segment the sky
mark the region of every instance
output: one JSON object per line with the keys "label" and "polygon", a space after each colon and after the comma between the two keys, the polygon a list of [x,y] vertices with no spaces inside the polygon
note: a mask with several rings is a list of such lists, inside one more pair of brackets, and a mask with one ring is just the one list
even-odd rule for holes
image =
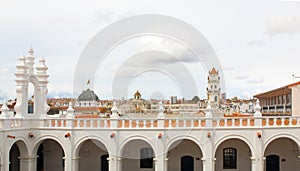
{"label": "sky", "polygon": [[[12,99],[16,97],[14,76],[16,63],[21,55],[27,55],[27,51],[31,46],[35,51],[36,60],[41,57],[46,58],[46,64],[49,68],[49,92],[48,97],[75,97],[79,94],[73,92],[73,82],[75,69],[81,54],[89,42],[97,33],[118,21],[129,17],[147,14],[156,14],[172,17],[187,23],[197,30],[205,37],[216,53],[224,74],[225,85],[222,91],[226,93],[228,98],[236,96],[243,98],[250,98],[255,94],[286,85],[300,80],[300,66],[300,1],[296,0],[285,1],[275,0],[262,0],[212,1],[190,0],[181,1],[171,0],[121,0],[91,0],[83,1],[73,0],[60,1],[56,0],[48,1],[29,0],[25,1],[9,0],[0,0],[0,99]],[[157,97],[167,99],[171,96],[183,97],[190,99],[194,94],[206,99],[207,70],[186,48],[174,41],[160,37],[145,35],[130,39],[120,44],[107,54],[100,67],[98,67],[96,76],[85,76],[83,80],[92,79],[92,85],[81,84],[82,89],[91,88],[97,93],[100,99],[125,98],[131,98],[135,91],[139,89],[144,99]],[[127,89],[125,95],[120,96],[112,94],[118,87],[112,82],[119,71],[126,71],[128,66],[134,67],[142,67],[146,71],[132,75],[129,84],[124,85]],[[192,77],[198,90],[188,93],[188,98],[183,92],[182,87],[186,87],[184,78],[190,78],[183,74],[176,80],[177,76],[167,74],[162,70],[146,70],[151,66],[161,66],[179,71],[183,68],[187,68],[188,75]]]}

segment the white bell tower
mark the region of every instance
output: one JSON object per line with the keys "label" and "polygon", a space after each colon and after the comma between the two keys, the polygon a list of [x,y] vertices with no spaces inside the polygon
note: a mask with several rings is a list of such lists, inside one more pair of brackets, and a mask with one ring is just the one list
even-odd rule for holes
{"label": "white bell tower", "polygon": [[210,101],[211,106],[213,109],[217,109],[219,107],[220,103],[220,94],[221,90],[220,85],[220,77],[218,71],[213,67],[209,72],[208,80],[207,95],[207,100]]}
{"label": "white bell tower", "polygon": [[[36,67],[34,67],[35,62],[34,51],[31,47],[26,58],[24,55],[19,58],[19,62],[16,66],[16,74],[15,72],[16,80],[15,78],[16,84],[17,102],[15,106],[16,115],[14,116],[17,118],[28,118],[32,117],[37,118],[45,118],[48,116],[47,113],[50,108],[47,104],[47,100],[46,98],[48,91],[47,87],[49,74],[48,76],[47,73],[48,68],[45,64],[45,61],[42,57],[39,61]],[[33,113],[28,114],[28,91],[29,83],[32,83],[34,87],[34,94]]]}

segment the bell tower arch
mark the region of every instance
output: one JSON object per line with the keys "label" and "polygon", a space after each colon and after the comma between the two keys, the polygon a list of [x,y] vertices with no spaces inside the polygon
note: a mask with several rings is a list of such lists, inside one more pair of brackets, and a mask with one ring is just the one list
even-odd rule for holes
{"label": "bell tower arch", "polygon": [[[38,64],[35,66],[35,60],[34,51],[31,47],[26,58],[24,55],[19,58],[19,62],[16,66],[16,71],[15,75],[16,77],[15,82],[16,80],[16,85],[17,101],[15,107],[16,114],[15,117],[18,118],[26,118],[30,117],[41,118],[46,118],[48,112],[50,108],[47,104],[47,100],[46,98],[48,91],[47,85],[48,83],[48,77],[47,72],[48,68],[45,64],[45,59],[42,58],[38,60]],[[33,112],[31,113],[28,112],[28,106],[29,102],[28,100],[29,88],[29,84],[32,84],[34,88],[33,93],[33,97],[30,102],[33,108]]]}

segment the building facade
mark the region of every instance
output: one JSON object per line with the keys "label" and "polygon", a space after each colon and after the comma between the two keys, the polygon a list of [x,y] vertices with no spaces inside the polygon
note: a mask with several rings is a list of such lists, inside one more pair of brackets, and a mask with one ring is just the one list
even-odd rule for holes
{"label": "building facade", "polygon": [[[27,63],[32,63],[24,57],[20,57],[21,65],[17,65],[17,71],[16,78],[18,95],[16,109],[16,115],[11,114],[5,102],[1,107],[0,132],[0,171],[84,171],[88,170],[95,171],[205,171],[236,171],[240,170],[247,171],[274,171],[278,170],[285,171],[298,170],[300,166],[300,154],[299,150],[300,142],[300,116],[290,116],[262,117],[260,106],[258,100],[254,106],[255,114],[247,117],[214,117],[210,103],[206,106],[205,117],[165,117],[163,104],[159,102],[156,117],[152,118],[132,118],[120,117],[115,102],[112,108],[110,118],[76,118],[72,102],[68,106],[67,113],[58,117],[47,115],[47,106],[44,98],[47,93],[47,77],[45,61],[41,60],[43,71],[36,75],[32,72],[28,72]],[[26,87],[32,81],[35,91],[34,111],[30,113],[26,110],[27,100]],[[33,58],[33,53],[29,53],[29,57]]]}
{"label": "building facade", "polygon": [[296,82],[296,83],[291,84],[275,89],[262,93],[255,95],[254,97],[260,100],[260,104],[262,107],[262,111],[263,115],[269,116],[274,115],[278,115],[287,116],[291,115],[296,116],[300,116],[300,105],[300,82]]}

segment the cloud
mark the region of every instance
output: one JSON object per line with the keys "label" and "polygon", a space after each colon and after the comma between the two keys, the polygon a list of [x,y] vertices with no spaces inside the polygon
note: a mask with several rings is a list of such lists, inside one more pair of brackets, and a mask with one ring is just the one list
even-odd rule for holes
{"label": "cloud", "polygon": [[259,84],[264,82],[264,80],[261,76],[260,78],[256,78],[250,79],[247,80],[247,83],[252,84]]}
{"label": "cloud", "polygon": [[121,13],[117,13],[110,11],[101,10],[100,12],[95,13],[95,17],[94,22],[101,25],[107,24],[112,22],[113,21],[119,20],[119,19],[135,15],[135,13],[129,11]]}
{"label": "cloud", "polygon": [[269,35],[286,34],[293,34],[300,33],[300,16],[290,16],[288,17],[278,17],[270,19],[267,23],[267,33],[271,34]]}
{"label": "cloud", "polygon": [[0,100],[7,100],[8,96],[6,95],[8,94],[0,90]]}
{"label": "cloud", "polygon": [[65,91],[53,90],[55,91],[51,91],[47,94],[47,98],[68,98],[73,97],[73,94],[69,92]]}
{"label": "cloud", "polygon": [[262,46],[266,43],[262,40],[250,40],[252,41],[248,41],[247,44],[249,46]]}
{"label": "cloud", "polygon": [[237,76],[236,79],[241,80],[246,80],[251,78],[247,76],[246,76]]}

